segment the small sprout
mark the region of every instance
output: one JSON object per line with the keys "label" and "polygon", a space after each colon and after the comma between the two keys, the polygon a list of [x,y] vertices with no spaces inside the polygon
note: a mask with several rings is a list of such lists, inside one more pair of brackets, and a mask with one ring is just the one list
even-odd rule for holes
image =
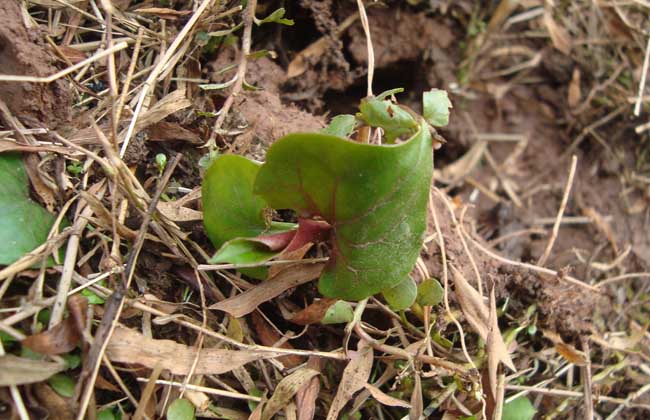
{"label": "small sprout", "polygon": [[78,176],[83,173],[83,167],[81,163],[79,162],[73,162],[68,165],[66,169],[71,175]]}
{"label": "small sprout", "polygon": [[166,167],[167,163],[167,157],[164,153],[160,153],[155,156],[155,162],[159,172],[159,175],[162,175]]}
{"label": "small sprout", "polygon": [[285,25],[289,26],[293,26],[295,22],[291,19],[284,18],[286,12],[285,8],[279,8],[273,12],[265,18],[261,19],[254,18],[255,24],[259,26],[266,23],[276,23]]}

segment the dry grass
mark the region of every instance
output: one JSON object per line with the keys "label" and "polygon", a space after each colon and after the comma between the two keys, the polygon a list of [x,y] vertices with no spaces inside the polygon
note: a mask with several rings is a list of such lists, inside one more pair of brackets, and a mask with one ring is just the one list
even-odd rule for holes
{"label": "dry grass", "polygon": [[[489,246],[464,217],[467,208],[437,189],[432,189],[431,225],[424,245],[429,266],[421,259],[414,275],[421,279],[439,273],[445,291],[443,308],[422,307],[397,314],[375,298],[356,304],[355,318],[348,326],[326,327],[315,323],[296,335],[281,317],[306,305],[284,292],[311,280],[322,259],[308,259],[293,267],[294,275],[286,284],[258,286],[235,274],[232,265],[209,266],[206,244],[196,242],[190,225],[177,222],[157,204],[170,195],[193,209],[199,178],[182,185],[183,150],[205,155],[227,141],[226,127],[237,97],[246,94],[244,81],[256,27],[253,23],[257,2],[249,0],[246,9],[232,2],[202,0],[172,9],[150,9],[151,1],[123,8],[124,1],[30,0],[22,4],[23,19],[47,29],[44,35],[62,70],[48,76],[0,75],[2,83],[47,83],[63,79],[73,98],[77,114],[71,131],[32,127],[3,106],[1,139],[39,158],[61,161],[57,174],[66,190],[50,188],[49,194],[67,198],[56,208],[71,224],[24,258],[0,271],[0,331],[17,340],[62,323],[70,297],[88,290],[106,302],[88,307],[80,345],[81,367],[67,372],[77,383],[74,396],[34,399],[30,391],[38,385],[9,385],[8,401],[16,417],[27,418],[36,405],[55,411],[61,402],[75,408],[60,418],[91,418],[102,409],[113,408],[136,418],[160,418],[172,401],[181,396],[191,401],[200,414],[233,418],[265,418],[260,409],[251,412],[245,402],[259,403],[290,418],[335,418],[337,412],[359,411],[364,418],[434,417],[501,413],[504,403],[526,394],[548,418],[567,418],[572,412],[588,419],[648,415],[650,366],[647,271],[629,272],[626,257],[634,248],[619,253],[609,224],[618,222],[595,211],[579,219],[564,215],[576,174],[576,159],[565,162],[587,140],[599,144],[612,132],[613,121],[625,130],[629,114],[643,114],[648,54],[646,23],[650,10],[646,2],[565,2],[552,9],[547,3],[502,1],[496,11],[471,11],[473,1],[456,5],[473,26],[490,12],[484,31],[468,39],[464,60],[465,83],[455,87],[457,97],[471,97],[480,84],[497,103],[515,88],[538,82],[540,65],[561,53],[577,64],[568,85],[565,123],[574,139],[549,170],[562,168],[564,188],[550,232],[543,222],[493,240]],[[574,344],[555,334],[535,334],[538,308],[488,302],[498,282],[480,270],[488,263],[496,267],[511,266],[534,279],[556,279],[565,289],[609,299],[636,311],[595,318]],[[449,180],[449,190],[470,187],[494,201],[525,207],[537,190],[544,190],[545,174],[538,174],[526,185],[518,184],[510,169],[518,164],[529,140],[526,134],[481,133],[466,116],[479,146],[439,174]],[[205,109],[206,95],[197,85],[211,81],[200,69],[206,33],[226,33],[242,28],[232,86],[225,87],[215,109]],[[602,247],[612,247],[613,263],[600,263],[589,257],[574,262],[589,269],[583,277],[550,267],[558,231],[578,221],[605,235]],[[154,162],[141,162],[136,149],[150,126],[171,121],[197,126],[206,144],[177,146],[163,173],[156,174]],[[637,149],[638,164],[619,176],[630,212],[647,213],[648,161]],[[537,265],[500,256],[493,246],[529,234],[550,234]],[[156,255],[154,265],[184,267],[184,274],[155,272],[173,278],[162,291],[147,283],[144,271],[156,269],[141,254]],[[172,347],[187,361],[180,373],[163,368],[149,352]],[[117,349],[111,343],[116,330],[127,326],[152,348]],[[65,259],[52,269],[32,269],[65,245]],[[500,162],[491,152],[494,143],[512,144],[512,152]],[[493,184],[470,175],[480,162],[487,162]],[[234,317],[208,307],[233,305],[243,310]],[[373,24],[358,0],[359,14],[367,36]],[[196,117],[196,111],[221,112],[212,124]],[[647,124],[637,120],[633,123],[647,149]],[[457,278],[465,261],[476,287]],[[512,357],[519,371],[511,372],[496,364]],[[38,323],[38,313],[50,309],[49,327]],[[64,167],[74,163],[84,168],[75,178]],[[368,92],[372,92],[374,61],[369,59]],[[48,186],[35,194],[47,203]],[[271,294],[278,296],[271,305],[259,307]],[[60,355],[49,355],[44,360],[60,362]],[[615,153],[605,140],[603,153]]]}

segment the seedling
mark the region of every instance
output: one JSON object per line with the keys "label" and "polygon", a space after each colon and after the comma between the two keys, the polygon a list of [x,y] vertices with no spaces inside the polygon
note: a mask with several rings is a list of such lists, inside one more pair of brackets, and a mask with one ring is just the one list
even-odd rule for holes
{"label": "seedling", "polygon": [[[447,125],[450,105],[446,92],[435,89],[423,94],[424,116],[385,98],[397,91],[362,100],[359,114],[336,116],[330,125],[320,133],[294,133],[281,138],[270,147],[263,165],[240,156],[226,155],[217,157],[208,170],[203,183],[204,224],[209,237],[218,250],[211,261],[251,265],[259,264],[317,238],[329,243],[330,259],[319,280],[319,290],[324,296],[349,300],[360,300],[383,291],[400,308],[411,306],[416,296],[416,289],[409,275],[419,254],[426,225],[426,214],[433,169],[433,149],[439,138],[432,126]],[[362,127],[371,127],[383,135],[382,144],[362,143],[349,139],[356,132],[368,132]],[[291,209],[297,213],[299,225],[272,220],[270,209]]]}

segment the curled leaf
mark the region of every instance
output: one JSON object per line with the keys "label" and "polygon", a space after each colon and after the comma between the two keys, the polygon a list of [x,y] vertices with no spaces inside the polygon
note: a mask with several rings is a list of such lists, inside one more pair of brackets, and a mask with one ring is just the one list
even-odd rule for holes
{"label": "curled leaf", "polygon": [[403,310],[410,307],[415,301],[417,294],[417,287],[414,280],[408,276],[404,281],[393,287],[382,292],[384,297],[391,308],[396,311]]}

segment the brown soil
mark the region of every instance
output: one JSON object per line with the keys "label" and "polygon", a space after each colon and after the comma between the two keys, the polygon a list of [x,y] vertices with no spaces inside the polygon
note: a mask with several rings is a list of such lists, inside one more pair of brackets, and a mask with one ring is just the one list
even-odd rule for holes
{"label": "brown soil", "polygon": [[[474,285],[476,280],[472,259],[481,275],[483,291],[494,288],[499,305],[509,302],[504,318],[510,329],[533,307],[537,327],[560,334],[564,341],[579,348],[582,338],[626,329],[631,324],[647,324],[647,284],[635,279],[596,293],[568,283],[563,276],[570,275],[591,284],[619,274],[650,271],[650,188],[647,183],[649,169],[639,142],[633,131],[634,124],[625,114],[599,127],[600,134],[580,137],[584,127],[609,114],[613,108],[604,107],[579,113],[568,101],[573,69],[582,69],[585,79],[594,84],[582,58],[563,54],[546,39],[530,38],[520,44],[541,53],[541,63],[511,75],[494,72],[515,62],[511,54],[489,55],[509,43],[508,39],[482,45],[471,55],[478,38],[466,36],[470,18],[410,7],[399,1],[399,6],[373,7],[368,11],[376,61],[375,93],[395,87],[407,88],[397,99],[418,110],[422,90],[433,88],[448,89],[454,106],[450,125],[440,131],[449,142],[435,153],[435,167],[443,171],[455,163],[486,134],[520,136],[506,141],[489,140],[480,161],[449,185],[438,180],[435,186],[445,191],[459,219],[465,205],[469,206],[462,227],[487,248],[498,238],[530,229],[492,247],[503,257],[535,264],[543,253],[565,189],[572,153],[578,157],[578,165],[564,217],[592,217],[589,223],[563,223],[545,267],[558,271],[556,277],[497,261],[470,244],[468,256],[445,204],[434,194],[434,208],[445,243],[447,259]],[[259,90],[240,92],[217,139],[220,149],[264,160],[265,151],[275,140],[290,132],[312,132],[324,127],[331,113],[352,112],[365,93],[367,58],[365,35],[357,23],[341,36],[335,35],[337,25],[355,9],[339,1],[300,2],[287,8],[302,19],[296,24],[309,29],[302,34],[281,26],[271,37],[267,32],[252,44],[279,51],[279,60],[262,57],[249,62],[245,81]],[[134,137],[123,160],[153,186],[158,172],[151,159],[158,152],[186,154],[171,182],[191,189],[200,186],[199,157],[206,152],[195,143],[208,137],[213,120],[197,116],[196,111],[217,112],[229,93],[228,89],[206,92],[190,85],[193,107],[173,114]],[[0,73],[46,76],[59,70],[40,28],[26,28],[19,2],[0,2]],[[0,83],[0,95],[13,114],[29,128],[68,126],[65,130],[88,129],[87,123],[70,128],[73,92],[65,79],[50,84]],[[191,288],[195,292],[185,310],[200,323],[200,315],[190,304],[200,305],[198,282],[186,260],[172,254],[160,243],[147,242],[137,265],[134,288],[168,301],[180,302]],[[237,61],[238,49],[225,46],[207,60],[203,56],[192,77],[208,79],[211,84],[231,80],[236,70],[219,72]],[[344,335],[341,327],[311,327],[307,333],[283,347],[335,349]],[[305,47],[322,36],[329,38],[329,46],[298,78],[286,79],[286,64]],[[635,349],[615,354],[604,348],[592,352],[595,369],[601,369],[615,358],[629,357],[631,367],[648,361],[647,351]],[[252,285],[247,278],[215,276],[204,291],[209,300],[215,300],[226,290],[244,289]],[[298,310],[318,295],[314,284],[302,286],[281,296],[283,311]],[[525,371],[529,357],[548,357],[553,347],[538,334],[532,333],[516,366]],[[257,337],[269,346],[284,338],[255,312],[255,318],[239,318],[245,332],[252,322]],[[213,251],[199,221],[174,226],[188,240],[208,254]],[[441,249],[433,239],[421,256],[430,275],[442,280]],[[599,385],[604,394],[623,399],[634,389],[629,381],[612,380],[612,384]],[[277,325],[293,334],[293,328],[274,305],[262,310]],[[442,336],[453,329],[441,309],[436,324]],[[137,232],[143,215],[134,210],[124,224]],[[224,330],[222,315],[209,314],[207,324],[216,331]],[[156,330],[156,337],[173,339],[180,327],[170,326]],[[481,341],[471,335],[471,351],[483,350]],[[532,374],[531,380],[547,379],[551,370]],[[99,257],[88,258],[82,270],[98,264]],[[379,328],[393,328],[386,319],[376,319]],[[0,399],[9,405],[12,398],[1,389]],[[230,386],[239,387],[239,382],[229,376],[224,381]],[[450,279],[450,302],[458,307]],[[571,415],[582,415],[582,406],[575,404]],[[433,220],[429,220],[427,236],[435,234]],[[612,406],[601,405],[600,415],[613,411]],[[195,342],[187,332],[178,341]],[[192,247],[192,255],[203,262],[203,256]],[[540,29],[532,23],[521,32]],[[591,85],[583,85],[582,100]],[[334,367],[328,377],[339,378]],[[260,378],[271,388],[269,377]],[[639,342],[647,348],[647,336]],[[551,406],[546,399],[538,407]],[[329,383],[327,393],[337,388]],[[86,252],[92,246],[81,243]]]}
{"label": "brown soil", "polygon": [[[51,51],[44,41],[42,30],[37,26],[26,28],[27,17],[23,16],[21,3],[12,1],[0,2],[0,74],[28,76],[50,76],[58,71]],[[12,83],[0,82],[0,96],[7,104],[12,113],[24,120],[23,122],[33,127],[42,127],[55,128],[60,124],[64,124],[70,120],[71,106],[71,98],[67,84],[63,79],[50,84],[20,83]]]}

